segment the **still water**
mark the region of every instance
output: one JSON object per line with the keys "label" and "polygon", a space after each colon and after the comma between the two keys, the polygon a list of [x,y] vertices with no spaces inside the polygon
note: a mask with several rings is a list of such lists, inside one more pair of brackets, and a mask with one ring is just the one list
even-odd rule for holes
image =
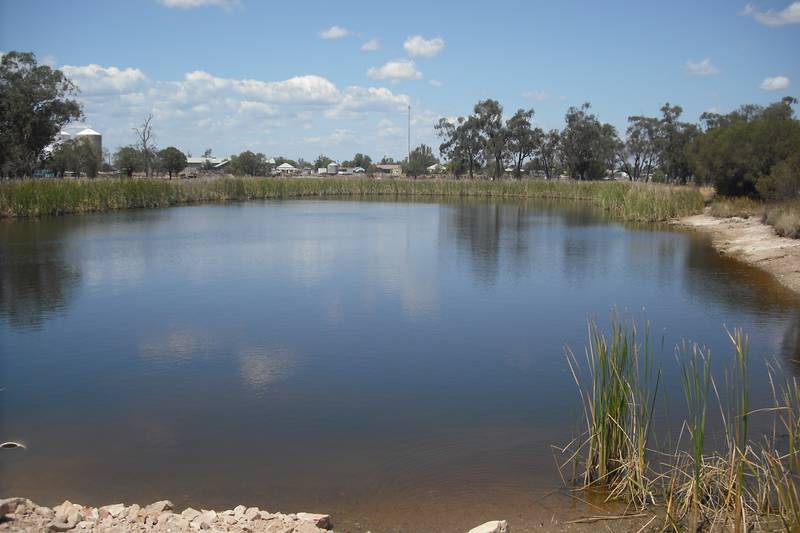
{"label": "still water", "polygon": [[230,508],[240,503],[283,512],[306,510],[331,513],[336,524],[352,530],[459,531],[490,519],[507,518],[516,532],[537,526],[556,513],[578,512],[561,493],[551,445],[567,442],[577,427],[580,406],[563,356],[565,344],[580,352],[585,344],[587,317],[606,323],[611,309],[649,319],[664,369],[664,393],[681,405],[673,347],[684,338],[710,345],[716,361],[724,362],[730,353],[724,327],[744,327],[751,336],[753,405],[768,401],[763,360],[778,360],[791,369],[800,344],[800,301],[759,271],[717,254],[703,237],[662,227],[627,227],[576,203],[272,201],[227,205],[207,205],[0,223],[0,440],[21,440],[28,450],[0,450],[0,495],[24,495],[46,505],[69,499],[88,504],[148,502],[169,497],[180,507]]}

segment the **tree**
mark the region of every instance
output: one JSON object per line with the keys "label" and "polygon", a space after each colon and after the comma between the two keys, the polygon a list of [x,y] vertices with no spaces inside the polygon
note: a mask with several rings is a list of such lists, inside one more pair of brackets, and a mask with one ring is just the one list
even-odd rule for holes
{"label": "tree", "polygon": [[60,143],[55,146],[46,162],[46,167],[53,170],[56,175],[60,177],[64,176],[66,172],[72,172],[75,177],[79,177],[83,174],[91,178],[96,177],[100,168],[100,162],[95,148],[89,140],[85,138],[73,139]]}
{"label": "tree", "polygon": [[[770,178],[783,178],[788,169],[781,164],[794,157],[800,152],[800,121],[794,118],[794,112],[791,106],[797,102],[794,98],[788,97],[767,107],[748,105],[726,115],[704,116],[707,127],[706,131],[696,135],[685,151],[691,169],[698,181],[713,184],[719,194],[724,196],[765,194],[770,197],[777,193],[776,184],[770,182]],[[763,179],[763,185],[756,186]]]}
{"label": "tree", "polygon": [[494,177],[498,178],[502,176],[504,168],[504,157],[506,153],[506,143],[508,132],[504,126],[502,116],[503,108],[497,100],[487,99],[476,104],[474,108],[474,114],[476,118],[479,130],[482,134],[485,149],[489,159],[493,160],[494,166]]}
{"label": "tree", "polygon": [[153,134],[152,131],[152,121],[153,117],[150,113],[146,120],[137,128],[133,128],[137,135],[139,148],[142,156],[145,172],[147,177],[150,177],[152,172],[152,167],[155,154],[155,150],[152,141]]}
{"label": "tree", "polygon": [[552,179],[560,156],[561,136],[558,130],[553,129],[544,135],[538,151],[536,160],[537,166],[543,170],[547,180]]}
{"label": "tree", "polygon": [[77,88],[61,71],[38,65],[33,53],[12,51],[3,55],[0,61],[0,175],[20,176],[33,174],[35,166],[42,157],[44,148],[51,143],[62,128],[71,121],[82,118],[81,104],[69,97],[78,93]]}
{"label": "tree", "polygon": [[352,161],[352,167],[360,167],[369,172],[372,167],[372,161],[370,157],[361,153],[356,153]]}
{"label": "tree", "polygon": [[160,151],[158,155],[161,164],[168,173],[170,178],[172,178],[173,172],[177,174],[187,167],[187,159],[184,153],[174,147],[170,146]]}
{"label": "tree", "polygon": [[261,153],[254,153],[248,150],[237,155],[231,157],[231,172],[237,175],[260,176],[266,175],[269,171],[266,156]]}
{"label": "tree", "polygon": [[441,119],[435,127],[437,134],[443,141],[439,148],[440,152],[450,163],[450,167],[456,177],[464,170],[468,170],[470,180],[474,175],[474,170],[481,167],[483,160],[483,150],[485,145],[479,121],[474,115],[467,118],[459,117],[455,123],[445,118]]}
{"label": "tree", "polygon": [[642,116],[632,116],[627,118],[629,123],[626,133],[626,140],[620,151],[619,158],[620,167],[628,174],[630,180],[635,181],[647,180],[656,162],[660,129],[659,119]]}
{"label": "tree", "polygon": [[410,175],[415,178],[426,173],[428,167],[436,163],[437,161],[430,147],[422,143],[411,152],[408,160],[403,166],[403,170],[406,175]]}
{"label": "tree", "polygon": [[314,169],[326,168],[330,164],[334,162],[331,158],[321,153],[317,158],[314,163]]}
{"label": "tree", "polygon": [[118,149],[113,156],[113,162],[115,167],[120,171],[124,171],[127,177],[132,177],[134,172],[142,170],[144,167],[143,157],[140,151],[134,146],[125,146]]}
{"label": "tree", "polygon": [[531,121],[535,111],[532,109],[526,110],[520,109],[506,122],[508,149],[513,155],[515,168],[514,173],[515,177],[519,178],[525,159],[533,155],[540,147],[542,143],[544,135],[543,131],[539,128],[532,128]]}
{"label": "tree", "polygon": [[567,170],[571,177],[582,180],[593,179],[599,179],[605,176],[607,170],[613,170],[613,165],[609,166],[614,160],[619,141],[614,127],[610,125],[601,123],[594,114],[588,113],[591,107],[590,103],[584,103],[580,108],[570,107],[565,116],[566,126],[562,132],[561,137],[562,156]]}
{"label": "tree", "polygon": [[700,132],[695,124],[678,121],[683,110],[680,106],[672,106],[667,102],[661,109],[662,117],[656,144],[659,167],[665,174],[668,181],[676,182],[685,184],[692,175],[689,160],[687,154],[687,148]]}

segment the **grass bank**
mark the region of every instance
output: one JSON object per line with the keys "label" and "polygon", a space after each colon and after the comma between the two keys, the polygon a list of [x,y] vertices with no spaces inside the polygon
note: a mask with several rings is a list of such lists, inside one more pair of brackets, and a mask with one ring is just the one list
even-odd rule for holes
{"label": "grass bank", "polygon": [[629,221],[654,222],[703,212],[703,197],[696,188],[609,182],[423,180],[388,179],[384,180],[360,179],[282,179],[260,178],[221,178],[210,180],[110,179],[80,180],[35,180],[11,181],[0,184],[0,217],[28,217],[95,212],[119,209],[164,207],[188,203],[238,201],[286,198],[329,197],[428,196],[567,199],[587,201]]}
{"label": "grass bank", "polygon": [[756,218],[773,227],[778,235],[791,238],[800,238],[800,200],[796,200],[779,203],[766,204],[746,197],[721,197],[715,199],[711,205],[711,214],[716,217],[725,218],[735,217],[748,218]]}

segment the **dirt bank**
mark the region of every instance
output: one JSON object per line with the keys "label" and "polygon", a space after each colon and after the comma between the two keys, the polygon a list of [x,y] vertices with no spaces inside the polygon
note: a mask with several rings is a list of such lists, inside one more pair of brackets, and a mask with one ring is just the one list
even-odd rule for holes
{"label": "dirt bank", "polygon": [[684,227],[693,228],[709,235],[715,248],[721,253],[732,256],[772,274],[782,284],[800,295],[800,240],[781,237],[777,235],[772,227],[752,218],[746,219],[737,217],[727,218],[716,218],[707,213],[678,219],[675,224]]}

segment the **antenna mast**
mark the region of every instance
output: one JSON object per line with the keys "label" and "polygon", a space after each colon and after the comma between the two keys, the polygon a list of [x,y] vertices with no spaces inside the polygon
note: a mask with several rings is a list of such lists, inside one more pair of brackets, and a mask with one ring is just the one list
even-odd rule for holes
{"label": "antenna mast", "polygon": [[408,132],[407,159],[408,164],[410,164],[411,141],[411,107],[409,103],[408,105],[408,129],[407,127]]}

